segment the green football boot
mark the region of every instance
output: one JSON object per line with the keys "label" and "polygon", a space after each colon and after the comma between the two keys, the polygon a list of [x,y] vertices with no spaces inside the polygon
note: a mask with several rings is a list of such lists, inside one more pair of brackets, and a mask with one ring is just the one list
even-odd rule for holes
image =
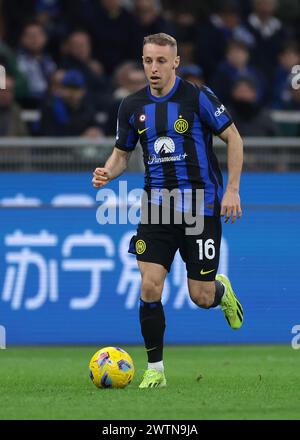
{"label": "green football boot", "polygon": [[139,388],[158,388],[165,387],[166,385],[166,379],[164,374],[165,373],[154,369],[149,369],[147,370],[146,370],[143,376],[141,384],[140,383]]}
{"label": "green football boot", "polygon": [[242,326],[243,320],[243,309],[241,304],[237,298],[233,290],[230,282],[227,276],[222,274],[216,275],[216,280],[222,282],[226,289],[224,294],[221,300],[220,306],[224,313],[226,319],[228,323],[232,329],[238,329]]}

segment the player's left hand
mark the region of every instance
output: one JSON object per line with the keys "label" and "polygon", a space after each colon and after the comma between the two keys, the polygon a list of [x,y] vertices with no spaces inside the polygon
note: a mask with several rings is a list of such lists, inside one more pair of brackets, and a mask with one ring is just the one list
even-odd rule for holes
{"label": "player's left hand", "polygon": [[238,191],[234,191],[229,189],[227,189],[223,197],[221,207],[221,216],[225,216],[224,223],[227,223],[231,216],[231,224],[235,223],[236,218],[241,218],[242,214],[241,204],[240,201],[240,197]]}

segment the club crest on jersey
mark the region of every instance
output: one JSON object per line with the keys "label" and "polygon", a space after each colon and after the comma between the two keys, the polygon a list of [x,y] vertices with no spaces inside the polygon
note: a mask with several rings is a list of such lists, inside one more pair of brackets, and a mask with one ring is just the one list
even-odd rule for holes
{"label": "club crest on jersey", "polygon": [[146,115],[145,114],[141,114],[139,117],[139,121],[142,122],[144,122],[146,119]]}
{"label": "club crest on jersey", "polygon": [[144,240],[138,240],[135,245],[137,254],[141,255],[142,254],[145,252],[146,248],[146,244]]}
{"label": "club crest on jersey", "polygon": [[154,149],[157,154],[161,152],[164,153],[173,153],[175,150],[175,144],[172,138],[165,136],[164,136],[157,139],[154,144]]}
{"label": "club crest on jersey", "polygon": [[175,131],[181,134],[186,132],[188,129],[189,125],[187,121],[180,115],[178,119],[175,121],[174,126]]}

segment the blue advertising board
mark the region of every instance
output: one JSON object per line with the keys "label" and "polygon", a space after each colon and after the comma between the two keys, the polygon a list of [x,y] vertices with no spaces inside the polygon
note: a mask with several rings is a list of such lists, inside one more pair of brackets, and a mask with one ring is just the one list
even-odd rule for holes
{"label": "blue advertising board", "polygon": [[[96,217],[97,209],[96,192],[91,185],[92,176],[88,173],[31,173],[25,174],[3,173],[0,177],[1,240],[0,257],[0,324],[6,328],[7,344],[108,344],[143,343],[139,328],[138,307],[140,292],[140,276],[134,256],[127,253],[129,241],[136,228],[134,224],[98,224]],[[241,196],[243,207],[243,217],[233,225],[224,224],[219,272],[227,273],[244,307],[245,319],[243,327],[238,331],[231,331],[219,309],[202,310],[193,304],[188,295],[185,267],[178,253],[166,281],[163,297],[167,326],[166,343],[291,343],[292,328],[300,323],[300,299],[298,288],[300,215],[299,200],[300,178],[299,174],[244,174],[242,179]],[[128,192],[143,185],[143,176],[135,174],[126,174],[121,177],[126,183]],[[111,183],[109,188],[119,194],[119,180]],[[117,219],[121,208],[116,208]]]}

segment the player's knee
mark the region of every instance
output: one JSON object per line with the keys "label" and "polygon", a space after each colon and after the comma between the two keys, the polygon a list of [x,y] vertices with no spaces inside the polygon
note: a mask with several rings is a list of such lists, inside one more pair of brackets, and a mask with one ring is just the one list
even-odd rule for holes
{"label": "player's knee", "polygon": [[163,283],[151,278],[146,278],[142,279],[142,287],[141,285],[142,291],[142,299],[149,302],[159,301],[161,298],[163,287]]}
{"label": "player's knee", "polygon": [[209,308],[212,304],[214,301],[214,292],[211,288],[207,287],[199,287],[198,289],[194,289],[190,290],[190,296],[192,301],[198,306],[202,308]]}

